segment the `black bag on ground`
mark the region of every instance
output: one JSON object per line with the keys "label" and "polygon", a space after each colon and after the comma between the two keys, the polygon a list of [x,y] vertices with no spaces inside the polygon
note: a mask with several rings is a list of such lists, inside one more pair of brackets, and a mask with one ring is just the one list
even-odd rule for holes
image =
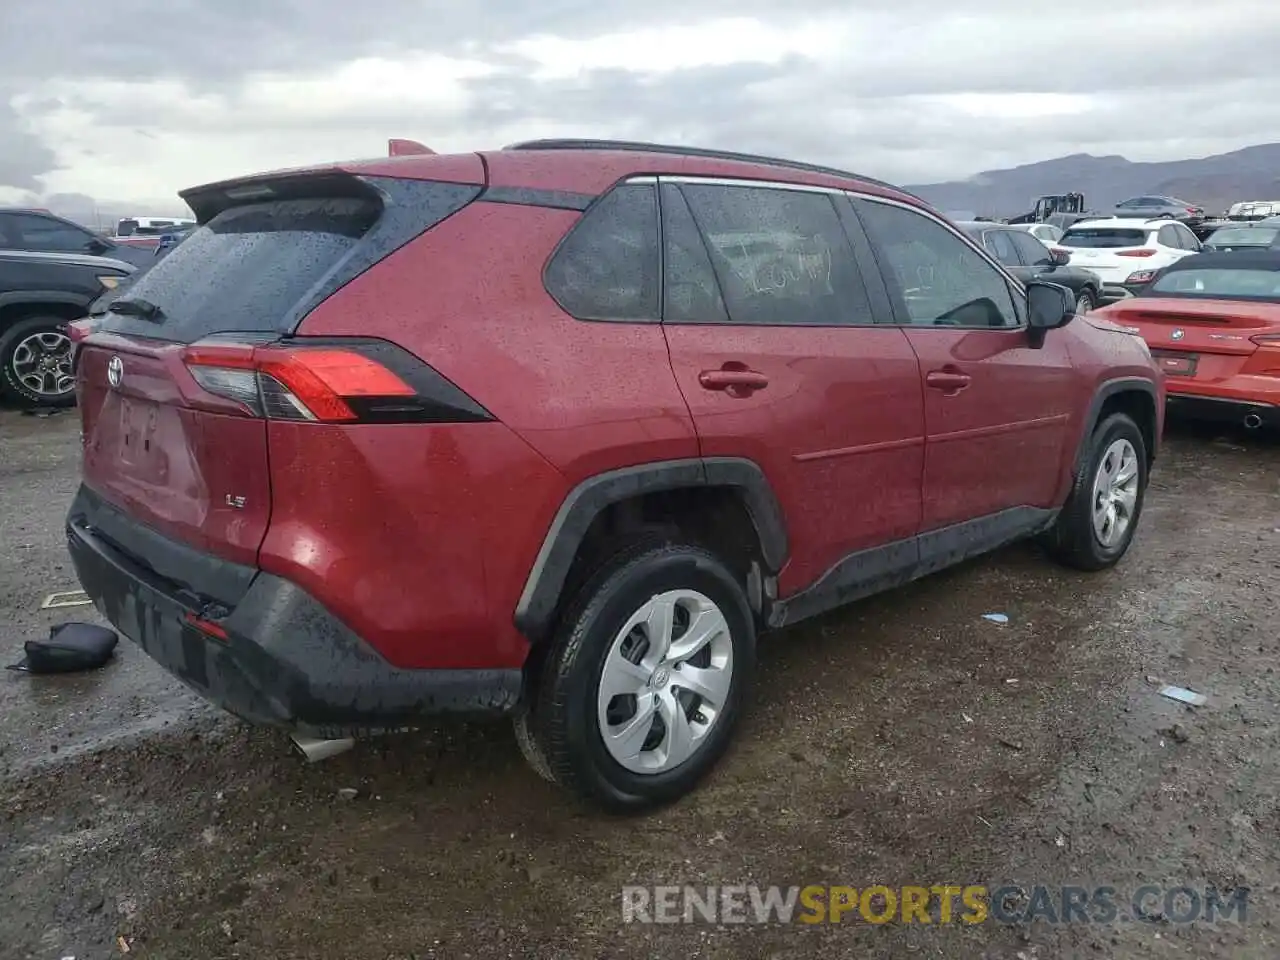
{"label": "black bag on ground", "polygon": [[11,670],[42,674],[78,672],[100,668],[110,661],[118,641],[117,633],[93,624],[70,622],[56,625],[51,628],[48,640],[26,642],[24,646],[25,657],[20,663],[9,666]]}

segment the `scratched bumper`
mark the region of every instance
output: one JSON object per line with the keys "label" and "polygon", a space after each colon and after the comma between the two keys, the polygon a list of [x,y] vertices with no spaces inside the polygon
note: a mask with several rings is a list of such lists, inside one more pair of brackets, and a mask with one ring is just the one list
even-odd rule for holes
{"label": "scratched bumper", "polygon": [[[171,552],[165,565],[144,565],[90,521],[94,519],[115,534],[127,519],[83,487],[66,518],[68,550],[83,588],[102,614],[121,632],[178,679],[214,704],[252,723],[278,727],[306,736],[325,738],[375,734],[417,725],[425,717],[440,714],[502,714],[517,705],[521,690],[521,670],[415,670],[392,666],[301,588],[273,575],[234,566],[146,530],[152,556],[158,543]],[[213,623],[226,637],[216,637],[190,623],[193,618]],[[236,583],[245,585],[233,606],[223,602]],[[202,576],[222,600],[211,600],[198,581]]]}

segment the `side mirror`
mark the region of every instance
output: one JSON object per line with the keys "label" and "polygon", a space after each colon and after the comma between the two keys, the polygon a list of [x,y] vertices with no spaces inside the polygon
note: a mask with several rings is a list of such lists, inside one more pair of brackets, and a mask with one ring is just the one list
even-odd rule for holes
{"label": "side mirror", "polygon": [[1066,266],[1070,264],[1071,254],[1065,250],[1058,248],[1054,248],[1050,250],[1051,262],[1053,266]]}
{"label": "side mirror", "polygon": [[1075,316],[1075,298],[1067,288],[1058,284],[1041,281],[1030,281],[1027,285],[1028,322],[1031,330],[1042,335],[1044,331],[1062,327]]}
{"label": "side mirror", "polygon": [[94,237],[86,242],[85,247],[88,252],[92,254],[101,254],[113,249],[113,244],[100,237]]}

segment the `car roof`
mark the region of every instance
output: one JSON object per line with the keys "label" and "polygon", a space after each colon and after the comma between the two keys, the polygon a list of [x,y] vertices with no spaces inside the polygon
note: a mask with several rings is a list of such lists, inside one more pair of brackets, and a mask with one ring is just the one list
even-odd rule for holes
{"label": "car roof", "polygon": [[868,176],[815,164],[750,154],[647,142],[596,140],[538,140],[513,144],[496,151],[460,154],[414,154],[278,170],[198,186],[179,192],[202,220],[201,209],[211,213],[219,204],[204,202],[223,192],[265,181],[324,173],[448,180],[506,188],[533,189],[597,196],[626,177],[649,175],[690,175],[789,183],[864,192],[932,209],[926,202],[899,187]]}
{"label": "car roof", "polygon": [[1203,252],[1184,257],[1165,267],[1162,272],[1166,273],[1187,269],[1235,269],[1280,271],[1280,251],[1267,249],[1230,252]]}

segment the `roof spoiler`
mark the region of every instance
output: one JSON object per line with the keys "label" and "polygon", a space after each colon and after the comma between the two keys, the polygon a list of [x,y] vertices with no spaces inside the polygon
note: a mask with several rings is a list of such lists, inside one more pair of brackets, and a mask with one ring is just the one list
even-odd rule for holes
{"label": "roof spoiler", "polygon": [[435,151],[416,141],[404,139],[393,139],[388,140],[388,157],[419,155],[434,155]]}

